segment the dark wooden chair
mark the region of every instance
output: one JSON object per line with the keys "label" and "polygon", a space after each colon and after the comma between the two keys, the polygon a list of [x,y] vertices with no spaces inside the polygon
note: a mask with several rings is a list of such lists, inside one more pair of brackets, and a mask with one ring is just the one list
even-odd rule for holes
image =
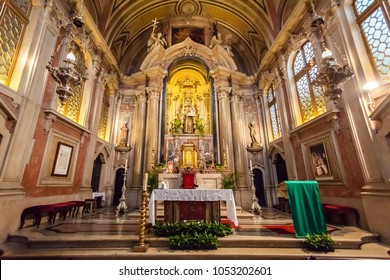
{"label": "dark wooden chair", "polygon": [[181,188],[186,189],[193,189],[198,187],[199,186],[195,184],[195,173],[193,172],[184,172],[182,175],[183,180],[183,184],[179,187]]}

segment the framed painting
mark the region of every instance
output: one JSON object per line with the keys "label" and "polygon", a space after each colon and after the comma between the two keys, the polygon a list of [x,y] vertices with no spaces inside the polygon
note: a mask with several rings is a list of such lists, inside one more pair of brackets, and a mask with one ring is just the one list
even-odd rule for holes
{"label": "framed painting", "polygon": [[314,176],[317,180],[326,179],[333,179],[332,172],[329,162],[328,152],[326,146],[324,142],[320,143],[316,144],[309,147],[310,156],[311,164],[311,168]]}
{"label": "framed painting", "polygon": [[189,37],[195,42],[201,44],[205,44],[204,35],[204,30],[200,28],[192,27],[179,27],[177,28],[173,28],[172,31],[172,45],[174,45],[183,41],[188,37]]}
{"label": "framed painting", "polygon": [[73,151],[73,147],[64,143],[60,142],[58,144],[53,167],[51,176],[60,176],[67,177],[69,173],[69,169],[71,161]]}

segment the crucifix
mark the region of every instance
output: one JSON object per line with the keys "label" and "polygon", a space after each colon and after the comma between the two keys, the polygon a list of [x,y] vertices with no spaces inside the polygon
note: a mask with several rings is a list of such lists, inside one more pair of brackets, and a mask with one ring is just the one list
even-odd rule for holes
{"label": "crucifix", "polygon": [[153,34],[156,28],[158,23],[160,23],[156,20],[158,19],[156,17],[153,21],[152,19],[153,24],[153,28],[152,32]]}

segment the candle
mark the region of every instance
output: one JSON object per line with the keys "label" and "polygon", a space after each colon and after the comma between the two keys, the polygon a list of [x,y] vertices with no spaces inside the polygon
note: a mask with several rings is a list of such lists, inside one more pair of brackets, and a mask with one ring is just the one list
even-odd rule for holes
{"label": "candle", "polygon": [[127,171],[128,162],[127,158],[125,161],[125,168]]}
{"label": "candle", "polygon": [[144,178],[144,180],[143,191],[147,191],[147,185],[148,177],[148,173],[145,173]]}
{"label": "candle", "polygon": [[223,143],[222,148],[225,148],[225,141],[223,137]]}
{"label": "candle", "polygon": [[254,169],[252,167],[252,160],[249,161],[250,166],[250,170]]}

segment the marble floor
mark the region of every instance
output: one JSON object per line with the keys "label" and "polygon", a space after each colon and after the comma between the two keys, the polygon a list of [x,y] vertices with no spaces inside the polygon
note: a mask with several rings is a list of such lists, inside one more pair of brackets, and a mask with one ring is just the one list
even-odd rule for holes
{"label": "marble floor", "polygon": [[[221,247],[216,250],[206,251],[190,251],[170,250],[166,238],[156,237],[150,224],[146,228],[144,241],[140,236],[140,215],[138,211],[128,212],[121,215],[116,214],[115,208],[102,208],[93,213],[58,221],[54,224],[50,225],[44,222],[37,228],[27,221],[23,228],[9,234],[8,240],[0,245],[1,259],[231,259],[359,259],[390,259],[390,246],[381,243],[378,235],[356,227],[348,226],[342,227],[334,225],[327,225],[328,232],[336,242],[335,251],[327,253],[318,253],[307,251],[304,245],[304,240],[296,238],[294,233],[293,222],[290,215],[272,208],[262,208],[261,215],[255,215],[242,210],[238,214],[239,225],[233,229],[233,234],[221,239]],[[140,252],[133,249],[146,243],[145,252]]]}

